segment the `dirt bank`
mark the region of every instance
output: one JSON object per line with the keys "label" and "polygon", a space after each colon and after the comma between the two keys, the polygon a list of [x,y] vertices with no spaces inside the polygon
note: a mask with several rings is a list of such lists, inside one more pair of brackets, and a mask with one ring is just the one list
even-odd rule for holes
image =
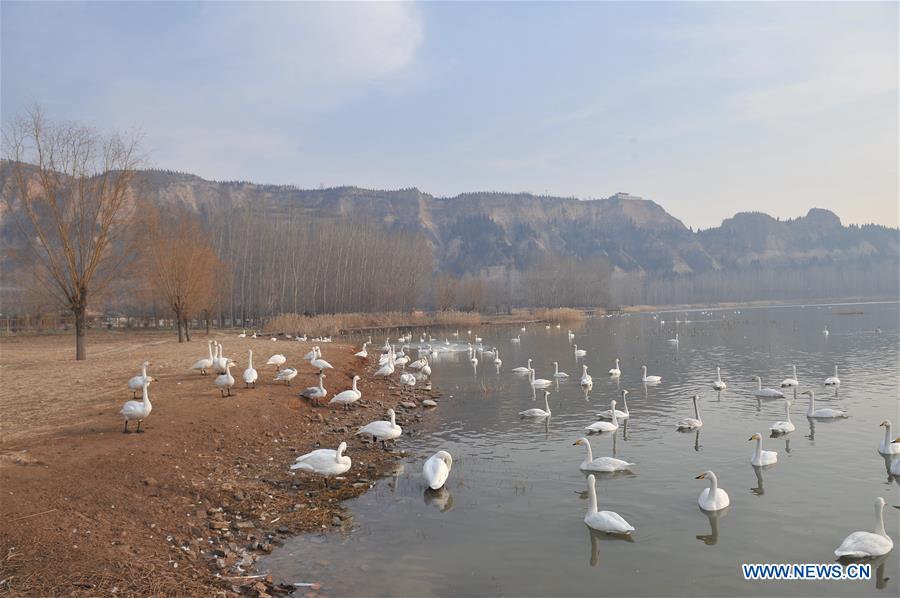
{"label": "dirt bank", "polygon": [[[235,334],[213,335],[225,344],[225,353],[239,363],[236,373],[239,380],[252,347],[261,382],[255,390],[236,385],[235,397],[222,398],[209,377],[187,369],[206,353],[205,337],[180,345],[167,335],[140,333],[94,333],[89,340],[89,362],[74,362],[71,337],[63,336],[4,338],[0,347],[0,592],[22,595],[213,595],[238,591],[259,595],[279,590],[259,579],[246,578],[256,555],[273,549],[286,535],[314,528],[349,525],[349,515],[342,510],[339,501],[363,493],[396,457],[352,435],[359,425],[383,417],[386,407],[397,407],[402,398],[394,382],[371,378],[372,365],[352,355],[356,348],[335,343],[322,345],[325,358],[335,366],[325,381],[330,392],[349,388],[353,373],[362,375],[363,400],[355,412],[311,407],[297,392],[316,383],[315,372],[300,360],[312,343],[235,338]],[[345,439],[354,465],[345,477],[325,489],[320,480],[289,472],[289,466],[297,456],[318,447],[333,447]],[[145,434],[122,434],[121,404],[132,396],[126,384],[144,358],[151,362],[153,412],[144,424]],[[301,370],[292,387],[271,383],[274,367],[261,365],[276,351]],[[397,408],[398,422],[409,432],[427,413],[420,408]]]}

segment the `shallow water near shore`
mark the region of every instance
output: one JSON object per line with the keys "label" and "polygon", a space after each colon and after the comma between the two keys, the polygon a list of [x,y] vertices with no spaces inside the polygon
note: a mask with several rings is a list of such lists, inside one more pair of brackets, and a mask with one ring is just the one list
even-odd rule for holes
{"label": "shallow water near shore", "polygon": [[[346,503],[355,517],[352,532],[298,535],[258,565],[286,582],[319,582],[325,595],[384,596],[392,595],[539,596],[633,595],[638,596],[738,595],[795,596],[897,595],[900,578],[895,550],[874,567],[871,581],[743,581],[741,563],[831,563],[838,543],[853,530],[872,530],[874,497],[886,498],[885,528],[897,543],[900,495],[877,448],[884,432],[880,420],[894,420],[894,436],[900,435],[898,408],[898,303],[692,311],[591,318],[578,326],[574,342],[588,354],[577,359],[565,330],[530,324],[517,344],[518,327],[481,328],[485,346],[498,346],[504,363],[499,371],[484,358],[474,371],[464,351],[441,353],[433,366],[433,383],[441,392],[437,428],[397,442],[411,455],[367,494]],[[586,452],[574,443],[621,389],[627,389],[631,419],[615,433],[589,436],[595,457],[613,455],[636,463],[631,473],[598,476],[599,508],[617,511],[637,529],[629,541],[591,533],[582,521],[588,506],[585,476],[578,467]],[[769,425],[784,418],[784,402],[756,400],[754,374],[770,388],[791,376],[790,364],[796,364],[801,390],[816,390],[816,406],[846,409],[850,419],[812,422],[805,417],[809,398],[798,395],[790,412],[797,431],[780,438],[769,438]],[[518,418],[519,411],[544,405],[539,391],[534,395],[526,378],[510,371],[532,357],[538,378],[552,378],[554,360],[571,377],[550,388],[551,418],[545,422]],[[694,477],[711,468],[732,499],[729,509],[715,517],[700,511],[696,499],[707,483]],[[450,451],[454,460],[449,482],[441,492],[427,491],[420,473],[423,461],[439,448]],[[762,433],[764,449],[778,451],[778,463],[764,471],[750,466],[753,432]],[[676,432],[675,421],[693,415],[690,396],[699,393],[703,429],[698,433]],[[837,363],[842,383],[838,394],[822,385]],[[590,393],[580,388],[581,364],[587,364],[595,382]],[[642,363],[663,382],[646,388],[640,381]],[[710,387],[719,365],[729,388],[719,395]],[[618,356],[623,374],[618,381],[605,375]],[[465,330],[458,339],[447,334],[451,344],[466,345]],[[667,342],[677,329],[679,348]]]}

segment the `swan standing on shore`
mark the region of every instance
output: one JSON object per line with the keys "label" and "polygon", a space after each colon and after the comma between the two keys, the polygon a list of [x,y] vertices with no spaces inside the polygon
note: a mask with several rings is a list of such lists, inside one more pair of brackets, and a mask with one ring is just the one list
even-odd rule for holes
{"label": "swan standing on shore", "polygon": [[824,384],[826,386],[833,387],[840,386],[841,382],[838,376],[838,367],[836,364],[834,367],[834,375],[829,377],[825,379]]}
{"label": "swan standing on shore", "polygon": [[595,485],[596,477],[592,474],[588,476],[588,484],[589,498],[590,502],[588,511],[584,518],[585,524],[592,529],[608,533],[621,534],[629,534],[636,529],[617,513],[612,511],[598,511],[598,506],[597,495]]}
{"label": "swan standing on shore", "polygon": [[257,370],[253,366],[253,354],[252,350],[249,350],[248,362],[248,366],[243,373],[243,379],[245,383],[245,387],[250,387],[251,385],[255,389],[255,385],[258,378],[258,374]]}
{"label": "swan standing on shore", "polygon": [[333,369],[333,366],[322,358],[321,350],[317,347],[315,347],[316,353],[316,358],[310,361],[310,365],[315,368],[319,370],[329,369]]}
{"label": "swan standing on shore", "polygon": [[588,366],[583,363],[582,368],[583,373],[580,381],[581,385],[585,387],[592,387],[593,382],[592,378],[588,373]]}
{"label": "swan standing on shore", "polygon": [[755,433],[747,440],[750,441],[756,440],[756,447],[750,461],[753,466],[760,466],[770,465],[777,462],[777,452],[764,450],[762,448],[762,437],[759,433]]}
{"label": "swan standing on shore", "polygon": [[621,375],[621,371],[619,365],[619,360],[617,357],[615,360],[615,367],[611,369],[607,372],[610,377],[620,377]]}
{"label": "swan standing on shore", "polygon": [[324,380],[325,376],[324,372],[320,371],[318,377],[318,385],[316,386],[308,387],[301,392],[300,396],[304,397],[317,402],[327,396],[327,391],[324,387]]}
{"label": "swan standing on shore", "polygon": [[149,416],[152,410],[152,406],[149,399],[148,390],[149,382],[145,382],[142,387],[142,401],[131,400],[126,402],[121,409],[119,413],[124,416],[124,428],[123,433],[129,433],[128,426],[129,421],[137,420],[138,422],[136,433],[144,433],[141,429],[141,424],[144,419]]}
{"label": "swan standing on shore", "polygon": [[642,369],[643,374],[642,377],[642,382],[645,384],[657,384],[661,382],[661,377],[656,375],[652,375],[648,376],[647,373],[647,366],[643,364]]}
{"label": "swan standing on shore", "polygon": [[207,370],[212,368],[214,364],[214,359],[212,345],[214,341],[208,340],[208,357],[199,360],[192,365],[191,369],[195,370],[199,370],[201,375],[207,375]]}
{"label": "swan standing on shore", "polygon": [[893,541],[885,531],[883,517],[885,502],[884,498],[878,497],[875,501],[874,505],[876,524],[874,532],[862,531],[856,531],[847,536],[834,553],[836,557],[863,558],[881,556],[891,551],[893,547]]}
{"label": "swan standing on shore", "polygon": [[701,509],[705,511],[717,511],[728,507],[730,503],[730,499],[726,491],[718,487],[718,482],[717,477],[713,472],[708,470],[698,475],[695,479],[705,479],[709,480],[709,487],[703,490],[698,498],[698,503]]}
{"label": "swan standing on shore", "polygon": [[295,368],[289,367],[279,370],[273,380],[274,382],[283,381],[286,383],[286,386],[291,386],[291,381],[298,375],[298,371]]}
{"label": "swan standing on shore", "polygon": [[544,395],[545,409],[534,408],[523,411],[519,413],[520,417],[539,418],[550,417],[551,413],[548,401],[549,391],[543,390]]}
{"label": "swan standing on shore", "polygon": [[579,467],[582,471],[592,471],[604,473],[610,473],[620,471],[626,471],[636,464],[632,463],[612,457],[603,457],[593,458],[591,445],[587,438],[581,437],[572,444],[586,446],[587,456],[582,462]]}
{"label": "swan standing on shore", "polygon": [[266,365],[272,365],[276,366],[276,370],[280,370],[282,365],[286,362],[286,357],[282,354],[274,354],[267,360]]}
{"label": "swan standing on shore", "polygon": [[226,367],[229,361],[232,361],[224,355],[224,347],[221,343],[215,342],[216,352],[216,356],[214,360],[214,369],[217,373],[221,374],[225,373]]}
{"label": "swan standing on shore", "polygon": [[214,383],[222,393],[223,397],[228,396],[232,396],[231,389],[234,386],[235,380],[230,371],[230,368],[234,366],[235,362],[228,360],[225,366],[225,372],[219,375],[214,379]]}
{"label": "swan standing on shore", "polygon": [[608,432],[615,432],[619,427],[616,406],[616,401],[612,400],[610,403],[610,422],[602,421],[595,422],[585,428],[589,433],[597,432],[601,433]]}
{"label": "swan standing on shore", "polygon": [[329,477],[343,474],[351,468],[352,462],[350,457],[343,454],[347,447],[347,442],[341,442],[337,450],[329,449],[318,449],[297,458],[294,464],[289,468],[292,470],[300,470],[316,474],[324,477],[326,486]]}
{"label": "swan standing on shore", "polygon": [[777,398],[781,399],[785,398],[784,393],[772,388],[762,388],[761,378],[758,376],[754,376],[753,380],[757,382],[757,389],[752,393],[758,398],[763,398],[772,399]]}
{"label": "swan standing on shore", "polygon": [[801,393],[810,397],[809,406],[806,415],[809,418],[827,419],[844,418],[848,417],[845,411],[828,408],[815,409],[815,395],[814,391],[810,390],[803,393]]}
{"label": "swan standing on shore", "polygon": [[[627,395],[629,391],[623,389],[621,392],[622,402],[624,410],[615,409],[615,415],[617,420],[626,420],[630,418],[630,415],[627,404]],[[598,419],[612,419],[612,410],[608,409],[597,414]]]}
{"label": "swan standing on shore", "polygon": [[882,421],[879,425],[885,428],[884,435],[878,449],[881,454],[886,455],[900,455],[900,444],[892,442],[893,441],[892,434],[892,424],[888,419]]}
{"label": "swan standing on shore", "polygon": [[717,376],[716,380],[712,384],[712,388],[715,390],[720,392],[726,390],[727,387],[726,383],[722,380],[719,366],[716,367],[717,372]]}
{"label": "swan standing on shore", "polygon": [[151,363],[148,361],[143,361],[141,368],[141,374],[130,378],[128,383],[129,389],[131,389],[133,393],[133,399],[136,399],[136,391],[142,388],[145,383],[149,384],[151,382],[155,381],[155,378],[147,375],[147,368]]}
{"label": "swan standing on shore", "polygon": [[569,376],[567,373],[559,371],[558,362],[553,362],[554,367],[555,371],[554,374],[554,378],[568,378]]}
{"label": "swan standing on shore", "polygon": [[449,476],[450,470],[452,466],[452,457],[447,451],[441,450],[436,453],[425,462],[423,468],[423,475],[429,487],[433,490],[437,490],[444,486]]}
{"label": "swan standing on shore", "polygon": [[532,370],[531,365],[533,360],[529,358],[526,367],[520,366],[512,369],[512,372],[518,374],[529,374]]}
{"label": "swan standing on shore", "polygon": [[368,434],[372,435],[374,439],[382,443],[382,448],[386,450],[386,441],[396,439],[402,435],[402,427],[396,424],[396,417],[393,409],[388,409],[389,421],[381,420],[374,421],[367,424],[358,431],[355,435]]}
{"label": "swan standing on shore", "polygon": [[355,357],[366,358],[368,357],[367,346],[369,344],[368,342],[364,342],[362,346],[361,350],[354,354]]}
{"label": "swan standing on shore", "polygon": [[693,430],[701,428],[703,425],[700,415],[698,403],[699,397],[698,395],[692,395],[692,400],[695,413],[695,418],[685,418],[679,421],[677,425],[677,429],[683,431]]}
{"label": "swan standing on shore", "polygon": [[796,428],[790,418],[790,408],[792,404],[792,401],[785,399],[785,421],[777,421],[769,428],[773,435],[781,435],[793,432]]}
{"label": "swan standing on shore", "polygon": [[[361,379],[359,375],[353,375],[351,389],[343,391],[335,395],[329,402],[329,404],[334,404],[343,406],[346,409],[361,399],[361,392],[357,389],[357,381]],[[325,377],[323,372],[320,376]]]}

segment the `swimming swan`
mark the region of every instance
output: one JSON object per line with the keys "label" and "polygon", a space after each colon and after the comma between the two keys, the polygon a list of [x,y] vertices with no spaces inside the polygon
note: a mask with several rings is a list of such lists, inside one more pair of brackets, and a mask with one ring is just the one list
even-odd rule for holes
{"label": "swimming swan", "polygon": [[595,422],[584,429],[590,432],[615,432],[618,428],[617,410],[615,408],[617,401],[613,400],[610,402],[611,422],[602,421]]}
{"label": "swimming swan", "polygon": [[626,471],[636,464],[625,461],[612,457],[603,457],[593,458],[591,445],[587,438],[581,437],[572,444],[575,445],[582,445],[586,447],[587,455],[578,468],[584,471],[592,471],[606,473],[610,473],[620,471]]}
{"label": "swimming swan", "polygon": [[608,533],[623,534],[629,534],[636,529],[617,513],[610,511],[598,511],[598,505],[595,484],[595,476],[592,474],[588,476],[588,487],[590,502],[588,511],[584,518],[585,524],[592,529]]}
{"label": "swimming swan", "polygon": [[452,466],[452,457],[447,451],[441,450],[434,454],[424,463],[423,470],[423,475],[428,485],[432,490],[436,490],[444,486],[449,476],[450,470]]}
{"label": "swimming swan", "polygon": [[[627,404],[627,400],[626,398],[629,391],[623,389],[621,392],[622,400],[624,411],[616,409],[615,413],[617,420],[625,420],[629,419],[630,415]],[[612,419],[612,411],[608,409],[597,414],[598,419]]]}
{"label": "swimming swan", "polygon": [[856,531],[847,536],[834,553],[836,557],[860,558],[881,556],[891,551],[893,547],[893,541],[885,532],[883,517],[883,511],[885,503],[884,498],[878,497],[874,504],[876,523],[874,532],[862,531]]}
{"label": "swimming swan", "polygon": [[755,397],[772,399],[777,398],[785,398],[783,392],[770,388],[762,388],[761,379],[759,376],[754,376],[753,380],[757,382],[758,386],[756,390],[753,393]]}
{"label": "swimming swan", "polygon": [[643,364],[642,369],[643,373],[642,378],[642,382],[645,384],[656,384],[661,382],[661,377],[655,375],[647,376],[647,366]]}
{"label": "swimming swan", "polygon": [[615,367],[611,369],[607,372],[610,377],[620,377],[621,375],[621,371],[619,365],[619,360],[617,357],[615,360]]}
{"label": "swimming swan", "polygon": [[530,381],[531,385],[536,388],[545,388],[551,385],[553,383],[549,380],[545,379],[535,379],[535,373],[533,369],[529,372]]}
{"label": "swimming swan", "polygon": [[770,428],[771,432],[776,435],[786,434],[795,431],[796,428],[790,418],[790,408],[792,404],[792,401],[785,399],[785,421],[776,421]]}
{"label": "swimming swan", "polygon": [[727,386],[725,382],[721,380],[720,367],[717,366],[716,371],[717,369],[717,376],[716,380],[712,384],[712,388],[717,391],[721,391],[726,390]]}
{"label": "swimming swan", "polygon": [[549,417],[551,414],[548,401],[549,391],[543,390],[544,395],[545,409],[534,408],[523,411],[519,413],[520,417],[539,418]]}
{"label": "swimming swan", "polygon": [[564,372],[560,372],[558,366],[558,362],[553,362],[554,368],[555,369],[554,376],[556,378],[568,378],[569,376],[568,374]]}
{"label": "swimming swan", "polygon": [[691,398],[692,398],[695,414],[695,418],[685,418],[679,421],[677,425],[677,429],[682,431],[693,430],[701,428],[703,425],[699,410],[698,402],[699,396],[694,394]]}
{"label": "swimming swan", "polygon": [[580,381],[581,385],[587,387],[591,387],[593,383],[592,377],[588,373],[588,367],[585,363],[582,366],[583,373]]}
{"label": "swimming swan", "polygon": [[792,369],[793,377],[791,378],[787,378],[782,381],[780,385],[783,388],[787,388],[800,386],[797,377],[796,365],[791,365]]}
{"label": "swimming swan", "polygon": [[770,465],[777,462],[777,452],[773,451],[762,450],[762,438],[759,433],[755,433],[747,440],[749,441],[756,440],[756,447],[750,461],[753,466],[760,466]]}
{"label": "swimming swan", "polygon": [[708,470],[698,475],[695,479],[709,479],[709,487],[703,490],[698,497],[698,503],[701,509],[705,511],[717,511],[728,507],[730,503],[730,499],[726,491],[718,487],[718,482],[717,477],[713,472]]}
{"label": "swimming swan", "polygon": [[900,444],[892,442],[892,426],[890,420],[883,420],[879,425],[885,428],[883,439],[879,446],[879,452],[884,455],[900,455]]}
{"label": "swimming swan", "polygon": [[809,396],[810,398],[809,406],[806,414],[808,418],[819,418],[823,419],[844,418],[848,417],[844,411],[830,408],[825,408],[815,409],[815,396],[814,391],[809,390],[802,393]]}
{"label": "swimming swan", "polygon": [[574,351],[575,357],[582,357],[586,356],[586,351],[584,350],[578,349],[578,347],[576,343],[574,346]]}
{"label": "swimming swan", "polygon": [[528,374],[532,371],[531,365],[533,360],[529,358],[528,360],[528,364],[526,367],[520,366],[512,369],[511,372],[518,374]]}
{"label": "swimming swan", "polygon": [[841,382],[838,376],[838,367],[836,364],[834,367],[834,375],[829,377],[825,379],[824,384],[826,386],[840,386]]}
{"label": "swimming swan", "polygon": [[141,429],[141,424],[144,419],[149,416],[152,410],[152,406],[149,399],[148,392],[149,382],[145,382],[142,387],[143,396],[142,401],[131,400],[126,402],[121,409],[119,413],[124,416],[125,425],[123,433],[130,433],[128,429],[128,422],[132,420],[137,420],[138,424],[136,433],[144,433]]}

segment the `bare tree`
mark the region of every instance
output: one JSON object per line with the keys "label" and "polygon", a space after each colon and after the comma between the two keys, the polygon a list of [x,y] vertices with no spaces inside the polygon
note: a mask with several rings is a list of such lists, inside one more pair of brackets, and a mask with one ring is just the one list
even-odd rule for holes
{"label": "bare tree", "polygon": [[104,135],[88,127],[74,123],[48,121],[39,107],[34,107],[14,120],[3,132],[3,156],[10,161],[11,176],[2,193],[8,208],[7,215],[17,224],[36,281],[74,316],[76,339],[76,360],[86,360],[86,316],[90,298],[101,292],[120,268],[132,255],[129,239],[132,210],[130,187],[136,174],[138,137],[115,134]]}

